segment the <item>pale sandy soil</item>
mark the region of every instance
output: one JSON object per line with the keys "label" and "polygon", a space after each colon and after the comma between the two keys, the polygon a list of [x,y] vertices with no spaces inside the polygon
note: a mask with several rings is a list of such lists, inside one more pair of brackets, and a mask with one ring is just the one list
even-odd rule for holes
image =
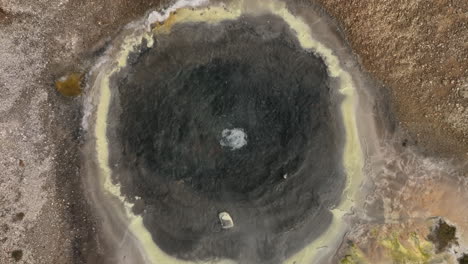
{"label": "pale sandy soil", "polygon": [[133,19],[142,15],[150,8],[159,5],[161,1],[115,1],[111,0],[91,1],[47,0],[0,0],[0,263],[90,263],[89,258],[95,258],[97,254],[87,254],[96,248],[92,223],[97,220],[92,219],[81,190],[79,144],[80,140],[81,102],[79,98],[72,99],[61,96],[54,90],[54,80],[72,71],[85,72],[100,50],[119,28]]}

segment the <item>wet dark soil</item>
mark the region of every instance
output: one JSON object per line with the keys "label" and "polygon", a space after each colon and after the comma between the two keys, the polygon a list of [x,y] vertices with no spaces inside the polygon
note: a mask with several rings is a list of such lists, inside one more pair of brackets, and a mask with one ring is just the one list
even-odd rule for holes
{"label": "wet dark soil", "polygon": [[443,251],[453,244],[457,242],[456,235],[456,229],[455,227],[448,224],[443,220],[441,219],[438,223],[434,228],[434,229],[428,237],[428,239],[436,245],[436,249],[438,253]]}
{"label": "wet dark soil", "polygon": [[[218,26],[209,26],[201,24],[175,26],[170,36],[157,36],[154,48],[132,56],[132,64],[114,80],[114,93],[109,124],[110,128],[111,162],[115,179],[123,185],[122,189],[130,200],[139,200],[137,212],[142,212],[144,223],[159,246],[168,253],[183,259],[207,259],[220,257],[240,260],[244,263],[276,263],[298,250],[328,226],[331,215],[328,209],[340,196],[344,182],[341,166],[340,133],[331,99],[326,68],[322,60],[301,48],[285,24],[274,17],[258,18],[262,21],[270,21],[269,25],[247,17],[235,22],[225,22]],[[246,135],[246,144],[237,150],[222,145],[224,129],[241,129]],[[228,211],[234,219],[235,228],[222,231],[217,216],[220,211]]]}

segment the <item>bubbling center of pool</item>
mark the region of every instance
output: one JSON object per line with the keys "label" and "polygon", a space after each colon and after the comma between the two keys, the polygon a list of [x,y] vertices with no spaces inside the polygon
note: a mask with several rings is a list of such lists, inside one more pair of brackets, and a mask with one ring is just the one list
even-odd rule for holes
{"label": "bubbling center of pool", "polygon": [[228,147],[232,149],[230,150],[235,150],[239,149],[243,147],[247,144],[247,134],[243,131],[244,130],[239,128],[236,128],[232,129],[224,129],[222,132],[222,138],[220,141],[220,145],[224,147]]}

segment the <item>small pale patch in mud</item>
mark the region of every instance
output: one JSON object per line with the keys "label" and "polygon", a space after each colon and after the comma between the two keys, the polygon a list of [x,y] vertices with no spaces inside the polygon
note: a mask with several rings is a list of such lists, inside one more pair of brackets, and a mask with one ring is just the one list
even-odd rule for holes
{"label": "small pale patch in mud", "polygon": [[235,150],[239,149],[243,147],[247,144],[247,135],[242,129],[236,128],[232,129],[224,129],[222,132],[222,138],[220,141],[221,146],[225,147],[229,147],[232,149],[230,150]]}

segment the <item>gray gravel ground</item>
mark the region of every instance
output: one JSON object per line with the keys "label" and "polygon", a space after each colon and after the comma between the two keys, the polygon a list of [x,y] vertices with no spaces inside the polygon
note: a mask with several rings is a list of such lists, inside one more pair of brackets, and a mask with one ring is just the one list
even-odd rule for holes
{"label": "gray gravel ground", "polygon": [[80,98],[64,98],[54,90],[54,80],[69,72],[85,72],[110,37],[117,32],[120,26],[141,15],[150,7],[158,7],[160,1],[144,0],[133,1],[121,0],[79,1],[57,0],[0,0],[0,264],[9,263],[85,263],[98,262],[97,255],[86,251],[96,251],[93,226],[88,207],[82,195],[79,175],[80,111]]}
{"label": "gray gravel ground", "polygon": [[54,44],[47,34],[51,27],[49,18],[61,10],[61,1],[9,1],[0,1],[0,7],[5,15],[0,22],[0,147],[0,263],[65,263],[70,254],[72,237],[64,217],[66,203],[57,192],[56,178],[57,150],[59,146],[51,134],[49,125],[58,117],[53,105],[56,98],[50,98],[54,91],[46,80],[48,45]]}

